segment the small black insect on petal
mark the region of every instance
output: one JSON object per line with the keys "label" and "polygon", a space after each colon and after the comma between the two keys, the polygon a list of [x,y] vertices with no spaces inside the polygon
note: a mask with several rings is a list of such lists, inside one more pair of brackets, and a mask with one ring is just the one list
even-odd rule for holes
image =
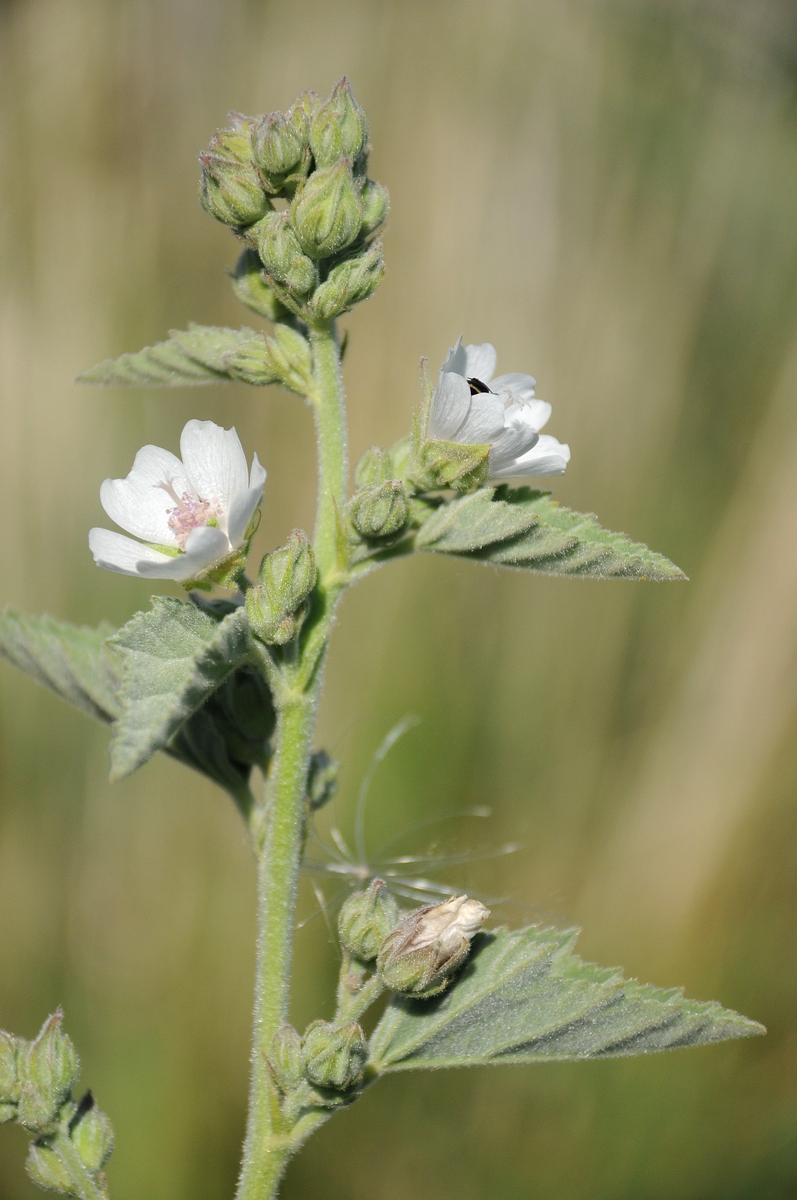
{"label": "small black insect on petal", "polygon": [[470,389],[471,395],[481,394],[490,392],[490,388],[480,380],[474,377],[467,379]]}

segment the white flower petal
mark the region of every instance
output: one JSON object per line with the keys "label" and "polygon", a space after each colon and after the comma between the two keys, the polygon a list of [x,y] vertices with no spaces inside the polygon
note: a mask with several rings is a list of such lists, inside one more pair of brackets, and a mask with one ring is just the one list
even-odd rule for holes
{"label": "white flower petal", "polygon": [[519,401],[528,402],[534,399],[537,382],[535,378],[530,375],[522,373],[508,373],[493,379],[490,384],[492,390],[496,392],[505,391],[515,399]]}
{"label": "white flower petal", "polygon": [[149,444],[138,451],[130,474],[124,479],[108,479],[101,484],[100,497],[104,510],[120,527],[143,539],[167,545],[178,545],[173,532],[168,525],[169,510],[174,506],[174,500],[161,485],[169,482],[179,496],[192,487],[180,460],[168,451]]}
{"label": "white flower petal", "polygon": [[472,344],[465,346],[466,366],[464,372],[467,378],[475,378],[487,384],[492,380],[495,369],[497,357],[496,351],[493,345],[488,343],[477,345]]}
{"label": "white flower petal", "polygon": [[461,443],[484,444],[493,441],[503,433],[505,421],[505,412],[503,399],[490,393],[480,393],[471,397],[470,409],[465,420],[456,433],[456,441]]}
{"label": "white flower petal", "polygon": [[448,355],[441,368],[441,372],[452,373],[458,374],[464,376],[466,372],[466,368],[467,358],[465,349],[462,345],[462,337],[460,336],[454,346],[449,351]]}
{"label": "white flower petal", "polygon": [[183,463],[197,494],[200,498],[219,505],[226,514],[236,494],[247,489],[249,480],[245,454],[235,428],[226,430],[211,421],[190,420],[184,428],[180,440]]}
{"label": "white flower petal", "polygon": [[140,572],[150,577],[170,578],[181,581],[191,578],[224,559],[230,552],[230,546],[226,535],[219,528],[212,526],[194,528],[189,534],[185,544],[185,553],[170,561],[174,564],[174,573],[146,567]]}
{"label": "white flower petal", "polygon": [[454,440],[456,434],[469,412],[471,401],[470,389],[464,377],[456,373],[441,370],[432,401],[427,432],[427,436],[434,439]]}
{"label": "white flower petal", "polygon": [[516,421],[507,424],[502,436],[493,443],[489,458],[489,475],[493,478],[503,477],[508,469],[510,474],[519,458],[536,446],[540,436],[531,426],[521,421]]}
{"label": "white flower petal", "polygon": [[145,573],[140,569],[143,565],[152,565],[169,566],[178,560],[155,550],[117,532],[98,527],[94,527],[89,531],[89,547],[98,566],[127,575],[140,576]]}
{"label": "white flower petal", "polygon": [[238,493],[231,505],[228,516],[228,526],[227,530],[229,541],[233,549],[237,549],[243,542],[247,527],[252,516],[263,497],[263,487],[266,477],[266,472],[255,455],[253,461],[250,479],[253,485],[246,491]]}
{"label": "white flower petal", "polygon": [[568,445],[559,443],[557,439],[549,435],[541,435],[536,445],[512,464],[496,472],[491,471],[491,477],[496,478],[552,476],[563,474],[570,459],[570,450]]}

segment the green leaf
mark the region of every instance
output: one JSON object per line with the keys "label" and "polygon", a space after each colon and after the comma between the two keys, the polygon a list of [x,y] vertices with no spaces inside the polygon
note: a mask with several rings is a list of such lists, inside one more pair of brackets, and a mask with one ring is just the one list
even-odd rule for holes
{"label": "green leaf", "polygon": [[245,613],[241,607],[218,620],[193,604],[170,598],[154,597],[152,611],[136,614],[109,643],[121,652],[122,660],[121,712],[115,727],[115,737],[111,752],[113,781],[127,776],[148,760],[156,750],[164,748],[189,718],[199,709],[236,669],[248,661],[251,653]]}
{"label": "green leaf", "polygon": [[630,539],[625,535],[604,530],[593,514],[581,514],[558,505],[547,493],[524,487],[514,489],[502,486],[496,489],[483,489],[471,495],[446,502],[425,521],[414,538],[417,549],[468,556],[486,562],[534,570],[551,575],[569,575],[602,578],[625,577],[660,581],[685,579],[684,573],[665,557]]}
{"label": "green leaf", "polygon": [[171,331],[168,341],[102,363],[78,376],[78,382],[105,385],[136,386],[190,386],[230,381],[231,377],[224,364],[224,356],[252,339],[263,338],[261,334],[247,328],[236,330],[219,327],[206,327],[191,323],[187,331]]}
{"label": "green leaf", "polygon": [[371,1039],[371,1066],[378,1072],[485,1064],[619,1057],[761,1034],[764,1027],[715,1003],[687,1000],[679,990],[664,990],[624,979],[619,971],[587,964],[571,952],[578,932],[532,927],[516,931],[502,929],[475,937],[471,956],[459,977],[438,1000],[414,1000],[393,996]]}
{"label": "green leaf", "polygon": [[107,625],[95,629],[81,628],[43,616],[29,616],[8,610],[0,615],[0,654],[19,669],[87,714],[109,724],[118,716],[120,708],[117,698],[119,678],[114,665],[105,648],[105,642],[111,630]]}

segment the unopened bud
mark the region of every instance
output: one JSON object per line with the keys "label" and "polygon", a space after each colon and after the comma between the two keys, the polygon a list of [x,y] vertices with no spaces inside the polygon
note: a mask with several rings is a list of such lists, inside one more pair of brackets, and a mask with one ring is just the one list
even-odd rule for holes
{"label": "unopened bud", "polygon": [[316,811],[328,803],[334,795],[337,789],[339,770],[339,764],[330,758],[326,751],[315,751],[311,758],[307,783],[307,799],[311,810]]}
{"label": "unopened bud", "polygon": [[267,643],[284,644],[296,637],[305,614],[303,605],[315,586],[317,575],[314,553],[306,536],[301,530],[294,530],[285,546],[264,557],[260,570],[260,583],[246,592],[246,610],[252,630],[256,636]]}
{"label": "unopened bud", "polygon": [[314,316],[324,320],[332,318],[373,295],[385,273],[381,242],[377,242],[366,251],[344,261],[331,270],[327,279],[316,290],[310,302],[310,309]]}
{"label": "unopened bud", "polygon": [[287,212],[274,212],[268,214],[248,235],[256,241],[258,252],[267,272],[276,282],[285,286],[297,296],[303,296],[313,290],[318,280],[317,268],[308,256],[303,253],[293,229]]}
{"label": "unopened bud", "polygon": [[0,1031],[0,1104],[15,1103],[18,1099],[20,1090],[17,1063],[17,1056],[21,1044],[17,1038],[4,1031]]}
{"label": "unopened bud", "polygon": [[90,1091],[82,1100],[75,1118],[70,1124],[70,1137],[86,1169],[91,1172],[100,1171],[111,1156],[114,1146],[113,1128],[109,1117],[97,1108]]}
{"label": "unopened bud", "polygon": [[353,161],[364,151],[367,141],[368,131],[365,113],[356,100],[347,78],[343,77],[335,86],[328,101],[322,107],[317,120],[325,114],[331,114],[336,120],[341,139],[342,153]]}
{"label": "unopened bud", "polygon": [[37,1132],[49,1125],[68,1096],[79,1074],[79,1061],[73,1042],[61,1029],[63,1015],[59,1010],[46,1021],[35,1041],[26,1045],[19,1056],[18,1065],[22,1087],[19,1103],[18,1120],[26,1127]]}
{"label": "unopened bud", "polygon": [[299,332],[286,325],[278,324],[270,337],[265,335],[246,340],[223,356],[223,366],[234,379],[256,386],[278,383],[306,397],[312,389],[312,366],[308,342]]}
{"label": "unopened bud", "polygon": [[264,335],[257,338],[248,339],[224,356],[223,363],[225,368],[234,379],[256,386],[261,386],[277,382],[279,378],[268,351],[267,339]]}
{"label": "unopened bud", "polygon": [[317,115],[312,124],[310,132],[310,146],[317,169],[324,169],[337,163],[345,154],[341,129],[336,116],[325,106]]}
{"label": "unopened bud", "polygon": [[359,232],[362,212],[361,202],[354,184],[350,161],[344,157],[337,165],[313,173],[294,200],[291,211],[291,218],[302,250],[313,260],[325,258],[342,251],[355,240]]}
{"label": "unopened bud", "polygon": [[287,114],[277,112],[263,115],[253,126],[251,138],[253,158],[270,190],[278,190],[284,178],[298,168],[307,146],[306,132],[299,123],[291,122]]}
{"label": "unopened bud", "polygon": [[264,277],[262,263],[257,252],[252,249],[246,249],[241,255],[231,277],[233,290],[238,300],[257,314],[271,321],[281,321],[289,312],[277,298]]}
{"label": "unopened bud", "polygon": [[316,1086],[341,1090],[345,1090],[358,1082],[362,1075],[367,1057],[367,1047],[362,1029],[358,1023],[352,1021],[340,1027],[325,1021],[316,1021],[307,1028],[302,1044],[302,1056],[305,1076]]}
{"label": "unopened bud", "polygon": [[344,902],[339,915],[338,926],[341,944],[352,956],[364,962],[371,962],[376,958],[382,943],[399,921],[398,905],[382,880],[374,880],[367,890],[353,894]]}
{"label": "unopened bud", "polygon": [[47,1146],[32,1143],[25,1164],[26,1171],[30,1179],[39,1187],[47,1191],[60,1192],[75,1196],[75,1187],[71,1176],[54,1151]]}
{"label": "unopened bud", "polygon": [[363,239],[377,231],[387,218],[389,207],[389,194],[387,188],[375,181],[366,180],[361,193],[362,207],[363,211],[360,235]]}
{"label": "unopened bud", "polygon": [[268,1058],[269,1063],[279,1086],[285,1094],[297,1088],[303,1077],[302,1044],[299,1035],[291,1025],[283,1025],[273,1037]]}
{"label": "unopened bud", "polygon": [[489,911],[482,903],[460,895],[436,906],[427,906],[407,915],[385,939],[379,950],[377,968],[384,982],[391,990],[415,996],[428,997],[443,991],[469,953],[471,941],[489,915]]}
{"label": "unopened bud", "polygon": [[211,141],[207,151],[199,156],[202,167],[200,183],[200,200],[205,210],[221,222],[234,226],[247,226],[259,220],[268,211],[269,203],[251,159],[249,120],[230,113],[235,127],[218,132]]}
{"label": "unopened bud", "polygon": [[391,452],[378,446],[372,446],[363,455],[358,462],[354,472],[355,482],[359,490],[371,486],[377,486],[391,479],[398,478],[393,465]]}
{"label": "unopened bud", "polygon": [[392,537],[399,533],[406,525],[409,518],[408,498],[401,480],[389,480],[382,484],[367,487],[356,493],[349,505],[349,516],[353,527],[360,536],[368,539]]}

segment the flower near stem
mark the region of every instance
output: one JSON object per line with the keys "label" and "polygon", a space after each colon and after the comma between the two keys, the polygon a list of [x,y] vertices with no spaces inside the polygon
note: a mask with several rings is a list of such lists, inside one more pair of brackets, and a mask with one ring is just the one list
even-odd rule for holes
{"label": "flower near stem", "polygon": [[377,969],[384,982],[391,990],[418,997],[430,997],[444,990],[469,953],[471,940],[489,916],[489,911],[481,902],[458,895],[441,904],[424,907],[406,915],[380,945],[377,961]]}
{"label": "flower near stem", "polygon": [[226,430],[210,421],[191,420],[184,427],[180,442],[182,460],[166,450],[148,444],[137,453],[132,470],[125,479],[106,479],[100,489],[100,500],[107,514],[122,528],[142,541],[100,527],[89,532],[89,546],[98,566],[128,575],[188,582],[231,557],[245,545],[254,513],[262,499],[266,473],[255,453],[250,471],[236,429]]}
{"label": "flower near stem", "polygon": [[570,457],[569,446],[548,435],[539,434],[551,415],[551,405],[535,397],[536,380],[532,376],[520,373],[510,373],[495,377],[496,351],[490,343],[463,346],[461,337],[451,350],[441,368],[431,402],[426,435],[430,439],[476,445],[489,445],[488,477],[492,479],[563,474]]}

